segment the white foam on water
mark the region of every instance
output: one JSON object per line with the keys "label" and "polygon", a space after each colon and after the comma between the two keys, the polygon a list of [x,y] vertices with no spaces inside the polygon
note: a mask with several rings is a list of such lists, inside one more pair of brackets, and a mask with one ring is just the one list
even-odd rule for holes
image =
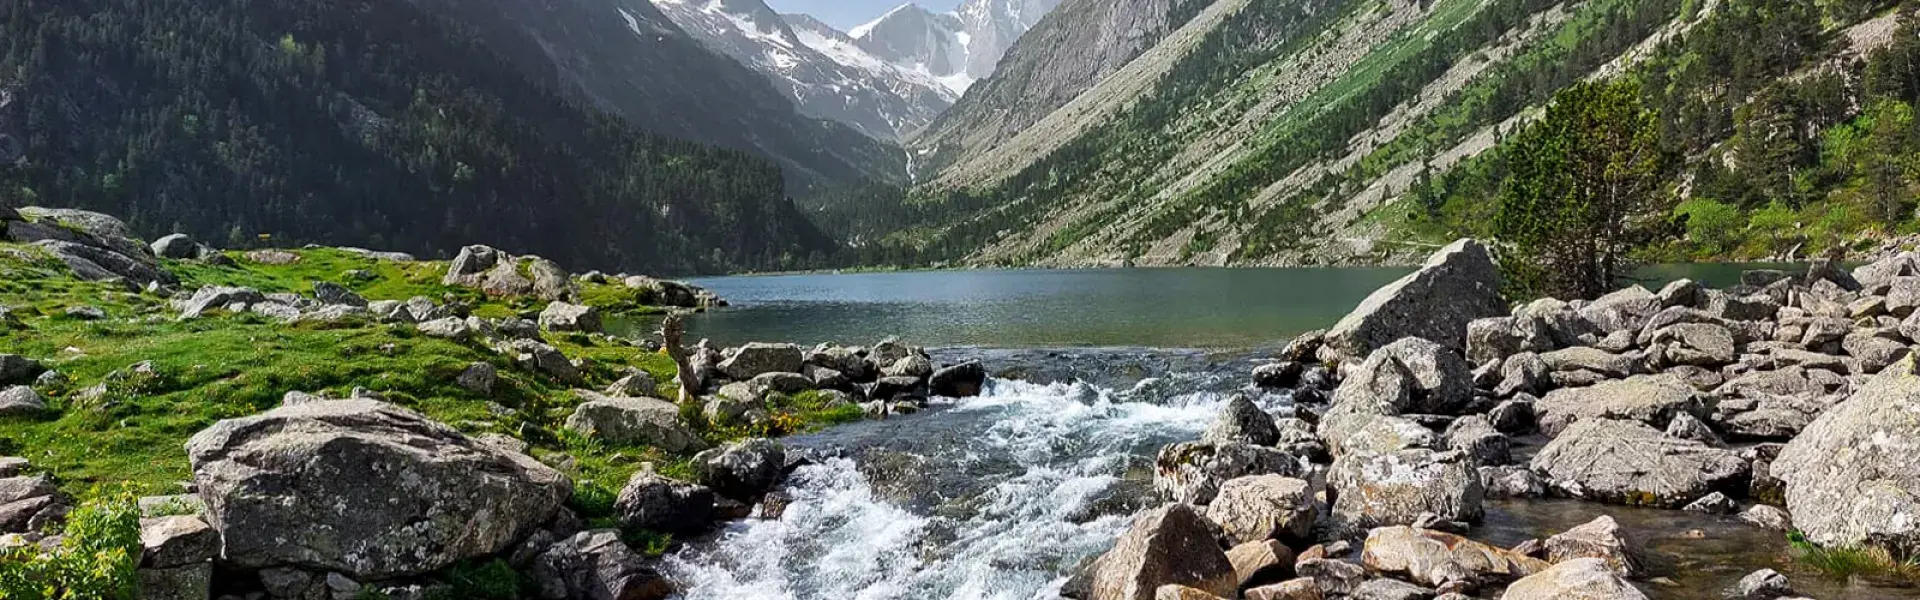
{"label": "white foam on water", "polygon": [[[1018,600],[1055,598],[1071,566],[1108,548],[1130,523],[1127,516],[1075,519],[1116,485],[1130,462],[1162,440],[1191,439],[1212,422],[1227,398],[1211,392],[1168,394],[1166,382],[1147,381],[1129,390],[1109,390],[1081,383],[1044,385],[995,380],[982,397],[958,403],[947,412],[991,411],[996,420],[967,446],[948,449],[963,466],[1011,456],[1014,465],[985,465],[1003,471],[1007,476],[968,503],[963,517],[919,515],[878,498],[852,459],[836,458],[802,468],[787,482],[791,503],[780,520],[736,522],[713,543],[697,544],[665,559],[666,571],[684,586],[684,600]],[[939,427],[939,414],[923,417],[920,425]]]}

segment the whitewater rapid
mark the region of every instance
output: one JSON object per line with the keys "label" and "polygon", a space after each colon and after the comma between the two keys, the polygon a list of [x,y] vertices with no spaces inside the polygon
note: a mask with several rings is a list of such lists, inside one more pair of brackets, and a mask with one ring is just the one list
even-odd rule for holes
{"label": "whitewater rapid", "polygon": [[[1130,489],[1140,489],[1153,453],[1166,443],[1194,439],[1211,423],[1232,391],[1220,375],[1174,374],[1115,390],[1078,382],[1045,385],[994,379],[982,397],[956,402],[925,415],[849,427],[872,427],[816,442],[828,453],[874,432],[875,446],[924,458],[930,480],[946,481],[932,507],[906,507],[879,491],[854,457],[830,457],[796,470],[787,485],[791,503],[779,519],[735,522],[714,540],[690,545],[665,560],[667,572],[683,585],[685,600],[1018,600],[1055,598],[1073,567],[1109,548],[1129,524],[1132,510],[1101,510],[1101,505]],[[1283,402],[1280,398],[1262,397],[1263,404]]]}

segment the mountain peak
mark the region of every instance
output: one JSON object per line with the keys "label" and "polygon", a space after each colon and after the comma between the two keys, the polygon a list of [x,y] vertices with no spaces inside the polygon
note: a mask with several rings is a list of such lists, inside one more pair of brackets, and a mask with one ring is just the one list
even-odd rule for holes
{"label": "mountain peak", "polygon": [[856,39],[864,38],[877,27],[890,20],[904,15],[932,17],[933,13],[915,3],[907,2],[893,8],[874,19],[852,28],[847,31],[848,35]]}

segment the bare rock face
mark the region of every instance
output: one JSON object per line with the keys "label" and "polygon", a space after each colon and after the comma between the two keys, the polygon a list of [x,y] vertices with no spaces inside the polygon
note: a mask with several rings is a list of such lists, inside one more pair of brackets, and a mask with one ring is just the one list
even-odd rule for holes
{"label": "bare rock face", "polygon": [[294,566],[325,568],[361,581],[429,573],[467,558],[496,554],[513,546],[554,515],[571,493],[571,482],[562,474],[526,456],[485,445],[411,411],[375,400],[340,400],[281,407],[253,417],[225,420],[197,434],[185,445],[209,522],[221,534],[228,562],[247,568]]}
{"label": "bare rock face", "polygon": [[1092,566],[1090,600],[1154,600],[1156,591],[1165,585],[1181,585],[1218,596],[1236,596],[1238,580],[1232,565],[1211,534],[1205,520],[1188,505],[1171,504],[1142,514],[1111,550],[1097,559]]}
{"label": "bare rock face", "polygon": [[1437,587],[1459,584],[1472,588],[1491,581],[1508,581],[1546,570],[1549,566],[1546,562],[1487,545],[1453,534],[1401,526],[1376,528],[1367,535],[1361,558],[1364,565],[1373,571],[1401,577],[1422,585]]}
{"label": "bare rock face", "polygon": [[1596,559],[1577,559],[1558,564],[1544,571],[1522,579],[1508,587],[1500,600],[1647,600],[1647,596],[1610,570],[1604,561]]}
{"label": "bare rock face", "polygon": [[1403,338],[1412,337],[1427,339],[1457,351],[1466,349],[1467,324],[1476,319],[1509,315],[1508,308],[1498,294],[1499,274],[1485,246],[1474,240],[1462,239],[1443,248],[1430,257],[1421,269],[1377,290],[1329,330],[1326,349],[1334,357],[1350,361],[1370,356],[1373,351]]}
{"label": "bare rock face", "polygon": [[1569,496],[1603,502],[1679,509],[1715,491],[1744,489],[1751,465],[1733,452],[1693,441],[1671,437],[1642,423],[1598,418],[1579,421],[1541,450],[1530,462],[1531,469],[1543,476],[1553,488]]}
{"label": "bare rock face", "polygon": [[1813,542],[1827,546],[1878,546],[1902,555],[1920,551],[1920,471],[1914,468],[1913,458],[1920,453],[1920,372],[1911,355],[1881,372],[1844,401],[1824,413],[1782,449],[1779,456],[1768,468],[1769,474],[1785,483],[1786,508],[1791,512],[1793,522]]}

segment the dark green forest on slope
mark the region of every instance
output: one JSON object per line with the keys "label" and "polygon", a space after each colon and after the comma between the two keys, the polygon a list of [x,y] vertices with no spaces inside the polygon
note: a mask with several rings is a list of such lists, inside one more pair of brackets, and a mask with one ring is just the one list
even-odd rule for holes
{"label": "dark green forest on slope", "polygon": [[142,233],[181,231],[218,243],[244,243],[268,234],[276,246],[309,242],[366,246],[435,255],[474,242],[543,255],[574,267],[675,273],[812,266],[831,260],[838,246],[786,198],[779,168],[754,155],[653,136],[526,79],[455,24],[401,2],[356,0],[0,0],[0,133],[14,139],[0,149],[18,160],[0,170],[1,204],[83,207],[124,216]]}

